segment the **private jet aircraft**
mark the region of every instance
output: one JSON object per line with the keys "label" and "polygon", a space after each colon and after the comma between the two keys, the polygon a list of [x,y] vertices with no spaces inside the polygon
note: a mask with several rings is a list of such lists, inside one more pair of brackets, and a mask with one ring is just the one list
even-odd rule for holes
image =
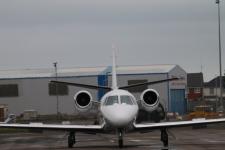
{"label": "private jet aircraft", "polygon": [[112,79],[112,87],[89,85],[77,83],[72,83],[60,81],[51,81],[52,83],[69,85],[92,89],[104,89],[108,92],[102,97],[100,102],[93,100],[91,93],[85,90],[80,91],[75,94],[74,98],[75,102],[75,106],[78,110],[82,111],[91,109],[92,105],[95,103],[100,106],[100,112],[103,118],[103,123],[96,125],[69,125],[47,124],[13,124],[1,123],[0,127],[5,128],[35,129],[52,130],[62,130],[68,132],[68,147],[72,148],[76,142],[75,134],[76,132],[93,133],[100,133],[104,134],[108,133],[112,133],[113,130],[118,136],[118,144],[121,149],[123,146],[123,134],[130,132],[149,132],[153,130],[157,129],[161,131],[161,140],[166,148],[168,145],[168,136],[167,129],[171,128],[188,126],[197,125],[218,123],[225,122],[225,119],[215,119],[203,120],[187,121],[171,122],[149,123],[137,123],[136,120],[138,113],[139,109],[143,109],[149,112],[156,110],[160,105],[159,98],[159,94],[156,90],[152,89],[148,89],[142,92],[140,100],[136,100],[134,96],[127,89],[134,87],[139,87],[143,85],[149,85],[172,81],[175,80],[179,80],[179,78],[173,78],[156,81],[137,84],[119,87],[117,85],[116,63],[115,60],[115,52],[113,52]]}

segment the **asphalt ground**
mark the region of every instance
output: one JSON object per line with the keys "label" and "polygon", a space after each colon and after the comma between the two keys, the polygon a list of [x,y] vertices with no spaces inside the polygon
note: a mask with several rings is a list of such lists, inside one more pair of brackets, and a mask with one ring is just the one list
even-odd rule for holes
{"label": "asphalt ground", "polygon": [[[225,125],[221,125],[219,126],[208,126],[208,128],[196,129],[189,128],[185,128],[173,129],[169,130],[169,145],[168,149],[173,150],[225,150]],[[41,150],[50,149],[62,150],[67,149],[67,133],[61,132],[46,131],[42,133],[0,133],[0,150],[36,150],[43,149]],[[80,133],[76,133],[76,138],[77,142],[72,149],[85,150],[94,150],[98,149],[103,150],[110,150],[119,149],[117,145],[117,135],[100,135],[102,134],[92,135]],[[138,133],[126,134],[124,137],[124,149],[139,150],[160,150],[164,148],[160,140],[160,131],[154,131],[149,133]]]}

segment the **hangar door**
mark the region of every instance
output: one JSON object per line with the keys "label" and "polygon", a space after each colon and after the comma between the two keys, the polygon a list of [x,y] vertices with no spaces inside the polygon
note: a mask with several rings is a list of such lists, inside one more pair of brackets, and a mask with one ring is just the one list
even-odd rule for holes
{"label": "hangar door", "polygon": [[[106,75],[98,75],[98,85],[101,86],[108,86],[108,76]],[[98,101],[99,99],[99,102],[102,97],[102,95],[103,97],[106,92],[104,89],[98,89]]]}
{"label": "hangar door", "polygon": [[173,112],[178,112],[180,114],[185,114],[186,112],[186,106],[185,91],[184,89],[171,89],[170,92],[171,97],[170,98],[170,111]]}

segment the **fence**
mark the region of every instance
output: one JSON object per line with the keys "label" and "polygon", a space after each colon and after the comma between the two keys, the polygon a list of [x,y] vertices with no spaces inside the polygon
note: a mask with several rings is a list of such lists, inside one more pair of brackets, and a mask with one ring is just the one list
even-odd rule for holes
{"label": "fence", "polygon": [[[211,106],[213,109],[213,111],[218,111],[220,107],[220,102],[218,100],[210,101],[206,100],[202,100],[200,101],[188,101],[187,107],[187,111],[190,112],[194,111],[195,106],[206,105]],[[223,100],[223,108],[225,108],[225,100]]]}

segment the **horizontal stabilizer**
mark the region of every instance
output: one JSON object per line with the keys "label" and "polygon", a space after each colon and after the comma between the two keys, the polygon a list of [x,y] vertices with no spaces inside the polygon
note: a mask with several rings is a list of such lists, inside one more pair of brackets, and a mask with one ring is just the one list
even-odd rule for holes
{"label": "horizontal stabilizer", "polygon": [[92,89],[100,89],[111,90],[111,88],[110,87],[102,86],[91,85],[76,83],[67,82],[59,81],[52,81],[54,80],[50,81],[51,83],[66,84],[67,85],[80,87]]}

